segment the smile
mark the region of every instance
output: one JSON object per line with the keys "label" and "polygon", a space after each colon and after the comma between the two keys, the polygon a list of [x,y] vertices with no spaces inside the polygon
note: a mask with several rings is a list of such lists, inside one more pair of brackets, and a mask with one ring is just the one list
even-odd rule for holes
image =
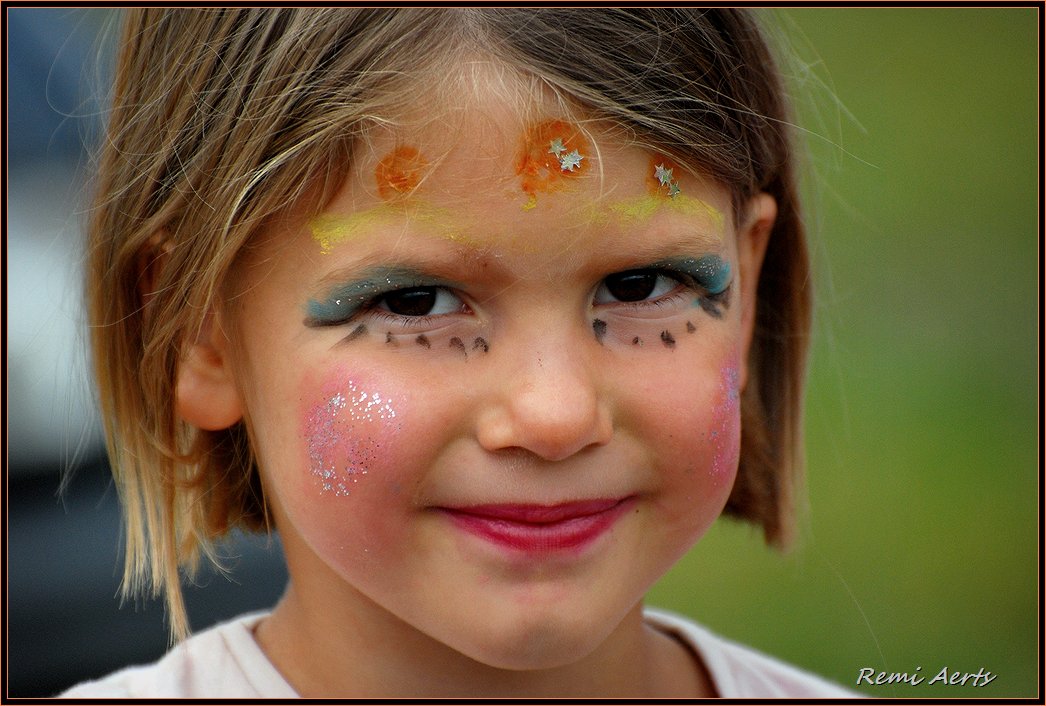
{"label": "smile", "polygon": [[477,505],[459,508],[441,508],[457,527],[480,538],[511,550],[539,553],[581,549],[594,541],[610,529],[613,525],[634,503],[634,495],[624,498],[587,500],[554,505],[504,504]]}

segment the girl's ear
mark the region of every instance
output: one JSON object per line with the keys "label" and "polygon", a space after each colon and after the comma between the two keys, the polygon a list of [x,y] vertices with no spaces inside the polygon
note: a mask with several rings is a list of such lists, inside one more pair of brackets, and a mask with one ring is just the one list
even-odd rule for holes
{"label": "girl's ear", "polygon": [[176,414],[186,422],[200,429],[214,431],[225,429],[239,421],[243,415],[242,403],[232,370],[229,349],[230,343],[221,326],[216,324],[216,315],[213,310],[207,316],[196,340],[183,355],[178,364],[176,383]]}
{"label": "girl's ear", "polygon": [[740,388],[744,390],[748,375],[748,355],[753,336],[756,317],[757,293],[761,268],[777,213],[777,204],[773,197],[765,193],[759,193],[750,200],[745,211],[746,221],[738,231],[737,243],[740,268],[741,299],[741,351]]}
{"label": "girl's ear", "polygon": [[[175,413],[186,422],[204,430],[218,430],[227,428],[243,418],[241,403],[228,363],[228,340],[220,326],[215,326],[215,316],[213,310],[207,316],[196,340],[182,356],[176,370]],[[147,307],[156,294],[162,271],[168,260],[172,249],[167,231],[161,229],[154,234],[139,253],[137,261],[139,298],[142,306]]]}

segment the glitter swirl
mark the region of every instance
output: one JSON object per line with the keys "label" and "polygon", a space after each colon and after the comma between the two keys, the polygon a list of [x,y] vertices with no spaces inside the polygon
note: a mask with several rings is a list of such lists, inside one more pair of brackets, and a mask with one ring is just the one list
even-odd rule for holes
{"label": "glitter swirl", "polygon": [[351,485],[365,476],[382,451],[384,439],[397,416],[392,399],[384,398],[380,393],[361,390],[354,381],[349,380],[344,391],[338,391],[308,413],[306,419],[306,433],[310,473],[319,480],[322,492],[348,497]]}

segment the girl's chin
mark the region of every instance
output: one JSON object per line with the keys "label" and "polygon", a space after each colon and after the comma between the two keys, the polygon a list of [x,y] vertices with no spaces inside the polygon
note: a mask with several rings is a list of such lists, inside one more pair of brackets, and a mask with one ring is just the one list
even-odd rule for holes
{"label": "girl's chin", "polygon": [[561,635],[552,630],[547,633],[522,637],[518,636],[508,639],[504,636],[500,636],[496,643],[455,646],[450,646],[471,659],[493,669],[520,672],[534,672],[562,668],[581,661],[595,650],[596,644],[589,644],[589,640],[581,640],[578,634]]}
{"label": "girl's chin", "polygon": [[476,610],[466,619],[453,626],[442,642],[447,646],[474,661],[495,669],[514,671],[536,671],[560,668],[579,662],[598,648],[620,624],[620,616],[607,616],[609,606],[597,612],[590,604],[588,609],[568,608],[569,603],[565,602],[559,606],[533,607],[529,609],[521,607],[514,611],[496,611],[496,616],[483,616]]}

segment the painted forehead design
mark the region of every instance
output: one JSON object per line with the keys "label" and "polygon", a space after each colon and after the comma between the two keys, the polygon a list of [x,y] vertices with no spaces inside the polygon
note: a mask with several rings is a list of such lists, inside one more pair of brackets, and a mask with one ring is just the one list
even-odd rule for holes
{"label": "painted forehead design", "polygon": [[[404,217],[431,228],[434,235],[463,244],[476,246],[481,244],[467,234],[451,209],[435,207],[416,197],[415,192],[431,165],[418,148],[408,144],[402,144],[388,151],[377,163],[374,170],[375,187],[384,204],[350,214],[320,214],[309,221],[309,228],[322,253],[327,254],[339,243],[359,237]],[[555,119],[537,123],[524,130],[513,167],[528,198],[522,209],[531,210],[537,206],[538,194],[561,190],[573,179],[586,173],[591,167],[594,148],[578,126],[563,120]],[[717,233],[723,228],[723,214],[705,201],[684,195],[678,181],[683,171],[671,158],[656,154],[651,156],[645,177],[648,195],[619,200],[608,205],[589,205],[581,211],[590,223],[607,222],[608,216],[627,221],[646,220],[665,207],[689,217],[704,217]]]}
{"label": "painted forehead design", "polygon": [[391,150],[375,167],[375,180],[379,195],[383,200],[387,201],[408,195],[416,189],[425,171],[429,165],[417,148],[409,145],[404,145]]}
{"label": "painted forehead design", "polygon": [[539,122],[525,130],[516,158],[515,172],[520,179],[520,187],[529,197],[523,208],[529,210],[536,207],[539,193],[546,193],[563,188],[571,180],[586,173],[590,165],[589,159],[593,152],[591,145],[579,127],[568,122],[556,119]]}

